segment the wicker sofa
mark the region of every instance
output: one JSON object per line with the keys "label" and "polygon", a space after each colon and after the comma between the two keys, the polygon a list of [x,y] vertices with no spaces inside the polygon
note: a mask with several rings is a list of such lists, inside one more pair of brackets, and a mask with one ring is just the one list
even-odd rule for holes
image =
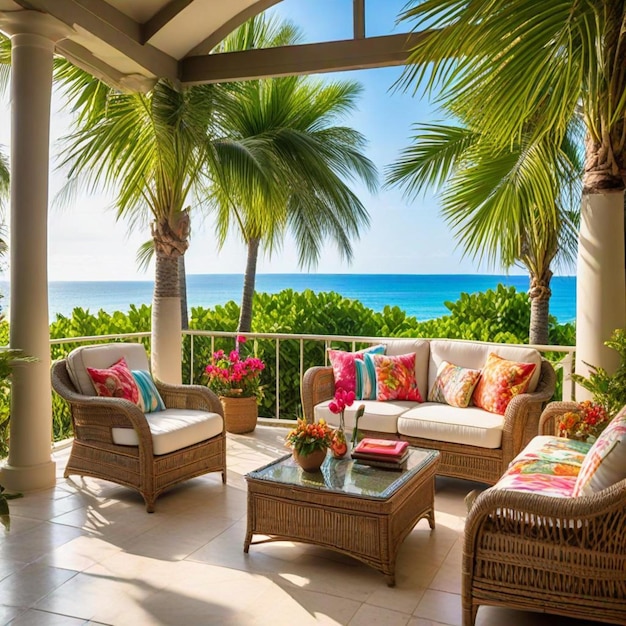
{"label": "wicker sofa", "polygon": [[[504,606],[615,624],[626,624],[626,457],[624,427],[626,423],[626,406],[614,420],[621,430],[620,440],[601,462],[607,464],[608,455],[614,455],[602,481],[598,476],[598,468],[585,475],[585,466],[594,468],[593,451],[554,436],[556,416],[575,408],[575,403],[552,402],[546,408],[540,420],[540,433],[514,461],[500,481],[477,497],[466,519],[462,577],[463,626],[474,626],[478,608],[482,605]],[[588,487],[578,496],[577,489],[579,479],[591,477]]]}
{"label": "wicker sofa", "polygon": [[[375,400],[357,401],[345,411],[346,429],[353,428],[356,410],[361,404],[365,405],[365,412],[359,423],[359,431],[366,436],[405,440],[414,446],[439,450],[442,454],[437,474],[470,479],[489,484],[495,484],[510,462],[538,432],[539,419],[543,408],[552,397],[555,387],[555,373],[550,363],[541,357],[539,352],[529,347],[450,340],[406,339],[381,340],[385,347],[385,355],[398,355],[415,352],[415,376],[421,397],[425,400],[436,378],[440,364],[445,361],[467,368],[481,368],[491,351],[508,360],[536,363],[536,367],[527,392],[518,395],[511,400],[503,416],[491,413],[474,406],[458,408],[439,403],[401,401],[383,402]],[[327,408],[336,390],[333,368],[329,366],[317,366],[307,370],[304,375],[301,390],[304,415],[310,421],[324,418],[332,425],[338,425],[338,417]]]}

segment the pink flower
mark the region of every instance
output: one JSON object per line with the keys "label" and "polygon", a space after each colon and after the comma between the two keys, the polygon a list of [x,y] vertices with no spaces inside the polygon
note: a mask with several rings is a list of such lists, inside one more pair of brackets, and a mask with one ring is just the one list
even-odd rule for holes
{"label": "pink flower", "polygon": [[238,335],[236,338],[236,343],[239,344],[244,344],[246,341],[246,337],[242,335]]}

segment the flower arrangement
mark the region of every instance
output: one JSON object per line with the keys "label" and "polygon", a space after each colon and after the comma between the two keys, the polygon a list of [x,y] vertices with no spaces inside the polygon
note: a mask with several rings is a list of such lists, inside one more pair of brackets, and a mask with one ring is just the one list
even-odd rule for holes
{"label": "flower arrangement", "polygon": [[345,434],[345,420],[344,416],[345,408],[351,406],[355,399],[355,395],[354,391],[347,391],[342,388],[338,388],[335,393],[334,399],[329,404],[328,408],[332,413],[340,415],[339,427],[334,431],[331,445],[331,449],[335,458],[341,458],[346,454],[348,449]]}
{"label": "flower arrangement", "polygon": [[567,438],[593,442],[609,423],[610,418],[605,410],[601,405],[588,401],[579,402],[576,410],[567,412],[560,416],[558,423],[558,434]]}
{"label": "flower arrangement", "polygon": [[286,445],[294,450],[299,454],[303,456],[307,456],[317,450],[325,450],[329,448],[331,444],[333,435],[333,431],[323,419],[316,423],[310,423],[303,419],[298,419],[297,426],[288,433],[286,437]]}
{"label": "flower arrangement", "polygon": [[245,336],[238,336],[236,340],[236,348],[227,355],[222,349],[213,353],[210,363],[206,366],[205,371],[208,378],[208,385],[218,396],[233,397],[255,397],[260,400],[263,395],[263,389],[260,383],[260,375],[266,366],[261,359],[250,356],[241,358],[239,347],[247,342]]}

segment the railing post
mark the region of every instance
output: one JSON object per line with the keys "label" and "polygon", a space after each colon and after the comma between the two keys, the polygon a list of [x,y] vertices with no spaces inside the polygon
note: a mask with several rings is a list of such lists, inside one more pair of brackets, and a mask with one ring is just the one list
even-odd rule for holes
{"label": "railing post", "polygon": [[275,402],[276,412],[276,419],[280,419],[280,339],[276,338],[276,380],[275,384],[276,398]]}
{"label": "railing post", "polygon": [[568,401],[575,400],[575,386],[571,376],[573,372],[573,365],[574,361],[572,352],[568,352],[565,357],[561,360],[559,364],[563,372],[562,383],[562,400]]}
{"label": "railing post", "polygon": [[190,333],[190,384],[194,384],[194,374],[193,376],[194,370],[194,335]]}

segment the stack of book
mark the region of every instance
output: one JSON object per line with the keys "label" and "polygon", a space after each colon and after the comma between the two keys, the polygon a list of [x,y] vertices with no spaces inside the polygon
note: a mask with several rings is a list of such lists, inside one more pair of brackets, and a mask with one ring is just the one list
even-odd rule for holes
{"label": "stack of book", "polygon": [[363,464],[369,465],[386,469],[390,469],[401,470],[405,468],[409,454],[408,446],[408,442],[404,441],[364,438],[358,444],[352,452],[352,458]]}

